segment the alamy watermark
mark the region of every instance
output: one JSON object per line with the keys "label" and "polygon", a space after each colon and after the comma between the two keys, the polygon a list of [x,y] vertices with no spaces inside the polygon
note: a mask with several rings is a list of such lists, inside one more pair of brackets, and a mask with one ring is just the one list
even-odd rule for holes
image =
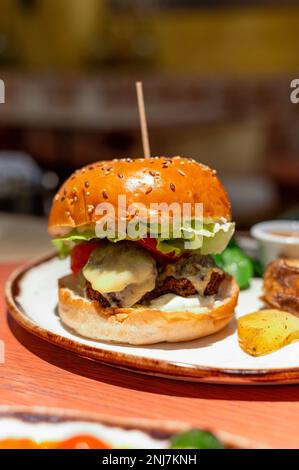
{"label": "alamy watermark", "polygon": [[293,79],[290,84],[290,89],[291,87],[292,91],[290,94],[290,101],[294,104],[295,104],[299,103],[299,79]]}
{"label": "alamy watermark", "polygon": [[127,200],[126,195],[118,195],[117,206],[109,202],[103,202],[97,205],[95,211],[96,220],[95,230],[97,238],[120,239],[126,239],[134,240],[148,237],[168,239],[171,238],[184,238],[184,248],[189,249],[190,240],[194,237],[194,232],[200,233],[203,227],[203,203],[182,203],[174,202],[169,204],[165,202],[145,204],[141,203],[134,203],[127,205]]}
{"label": "alamy watermark", "polygon": [[4,104],[5,102],[5,85],[4,81],[0,79],[0,104]]}

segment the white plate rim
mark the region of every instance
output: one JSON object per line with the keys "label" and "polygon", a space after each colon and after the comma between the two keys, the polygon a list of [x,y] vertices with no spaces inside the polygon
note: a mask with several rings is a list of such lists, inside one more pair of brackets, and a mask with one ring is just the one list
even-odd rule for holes
{"label": "white plate rim", "polygon": [[11,315],[17,323],[30,333],[48,342],[77,354],[77,355],[112,366],[134,372],[178,380],[231,385],[278,385],[299,383],[299,367],[262,369],[242,369],[220,368],[167,361],[168,360],[150,358],[108,350],[81,343],[79,339],[76,341],[52,332],[40,326],[29,318],[17,301],[18,286],[23,277],[32,269],[56,257],[56,252],[25,264],[13,272],[8,279],[5,286],[5,298],[7,307]]}

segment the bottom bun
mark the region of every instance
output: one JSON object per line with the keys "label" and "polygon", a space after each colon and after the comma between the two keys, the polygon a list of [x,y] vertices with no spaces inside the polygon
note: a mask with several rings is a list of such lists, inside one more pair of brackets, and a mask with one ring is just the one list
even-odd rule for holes
{"label": "bottom bun", "polygon": [[130,344],[153,344],[163,342],[175,342],[192,340],[215,333],[223,328],[233,316],[238,299],[239,289],[233,278],[227,274],[221,285],[213,309],[204,308],[202,314],[190,311],[164,311],[148,306],[142,306],[131,308],[101,307],[98,302],[85,298],[83,293],[76,284],[76,278],[72,275],[59,279],[59,314],[61,319],[66,325],[84,337],[105,341]]}
{"label": "bottom bun", "polygon": [[114,307],[102,308],[98,302],[87,299],[76,285],[76,279],[71,274],[59,280],[59,314],[63,322],[82,336],[98,340],[138,345],[165,342],[175,342],[188,341],[212,334],[222,329],[230,320],[233,316],[238,299],[239,288],[232,277],[228,275],[221,284],[213,309],[204,309],[204,313],[198,313],[190,311],[161,311],[150,306],[140,306],[132,308],[118,308]]}

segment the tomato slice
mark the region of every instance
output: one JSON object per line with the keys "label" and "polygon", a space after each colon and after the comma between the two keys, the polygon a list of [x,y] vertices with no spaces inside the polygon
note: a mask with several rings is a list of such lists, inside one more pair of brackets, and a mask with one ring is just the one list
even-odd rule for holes
{"label": "tomato slice", "polygon": [[84,242],[77,244],[72,248],[71,255],[71,269],[74,274],[78,274],[87,262],[92,252],[97,248],[103,246],[104,242],[100,241],[101,242]]}
{"label": "tomato slice", "polygon": [[157,261],[163,264],[171,262],[174,262],[180,258],[173,253],[175,252],[167,253],[161,253],[157,248],[157,239],[148,237],[143,239],[138,240],[138,243],[151,253],[156,260]]}

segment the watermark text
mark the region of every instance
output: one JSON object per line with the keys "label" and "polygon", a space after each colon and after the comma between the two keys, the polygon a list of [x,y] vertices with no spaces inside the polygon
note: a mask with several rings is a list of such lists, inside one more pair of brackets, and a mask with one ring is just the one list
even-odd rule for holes
{"label": "watermark text", "polygon": [[0,79],[0,104],[4,104],[5,102],[5,86],[4,81]]}

